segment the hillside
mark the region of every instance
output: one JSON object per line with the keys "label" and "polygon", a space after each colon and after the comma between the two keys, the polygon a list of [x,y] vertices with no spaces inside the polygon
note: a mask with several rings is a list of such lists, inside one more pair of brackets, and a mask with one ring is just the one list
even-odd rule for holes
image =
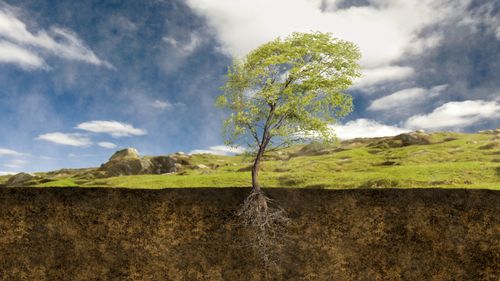
{"label": "hillside", "polygon": [[[390,187],[407,188],[430,187],[453,188],[483,188],[496,189],[500,188],[500,129],[495,129],[472,134],[447,132],[426,133],[416,132],[395,137],[356,139],[329,145],[314,143],[292,147],[266,155],[261,174],[264,187],[292,187],[326,189],[371,188],[385,188]],[[96,168],[70,170],[68,169],[46,173],[37,173],[38,178],[22,184],[40,187],[74,186],[89,187],[162,188],[189,187],[247,187],[250,183],[250,175],[251,157],[243,155],[231,156],[222,156],[207,154],[185,155],[181,153],[168,156],[175,160],[175,172],[164,174],[148,174],[120,176],[105,176]],[[144,157],[142,161],[155,160],[161,157]],[[9,177],[1,177],[0,183],[5,183]]]}

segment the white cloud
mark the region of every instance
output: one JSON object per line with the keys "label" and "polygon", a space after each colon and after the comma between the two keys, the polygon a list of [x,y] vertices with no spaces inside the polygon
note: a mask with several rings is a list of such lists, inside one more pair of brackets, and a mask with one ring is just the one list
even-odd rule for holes
{"label": "white cloud", "polygon": [[17,174],[17,172],[5,171],[0,171],[0,176],[11,175]]}
{"label": "white cloud", "polygon": [[161,39],[166,43],[162,49],[162,58],[159,62],[162,68],[167,74],[175,71],[181,66],[185,64],[187,58],[197,51],[204,43],[206,39],[205,35],[200,34],[196,32],[189,32],[176,31],[172,30],[170,34]]}
{"label": "white cloud", "polygon": [[168,109],[172,107],[173,106],[170,102],[166,101],[158,100],[156,100],[152,103],[152,107],[160,109]]}
{"label": "white cloud", "polygon": [[0,157],[5,156],[19,156],[24,155],[24,154],[13,150],[4,148],[0,148]]}
{"label": "white cloud", "polygon": [[357,120],[350,121],[343,125],[334,125],[330,126],[332,130],[338,138],[343,140],[347,139],[362,138],[381,137],[388,136],[394,136],[409,131],[409,130],[395,126],[392,126],[379,123],[377,121],[368,119],[355,119]]}
{"label": "white cloud", "polygon": [[362,77],[358,78],[353,85],[353,89],[366,89],[370,87],[383,82],[394,81],[398,81],[406,79],[410,77],[414,74],[414,69],[410,67],[394,66],[385,66],[373,68],[367,68],[362,70]]}
{"label": "white cloud", "polygon": [[105,133],[109,134],[114,137],[138,136],[147,134],[146,130],[135,128],[129,124],[123,123],[116,121],[105,121],[96,120],[92,121],[86,122],[80,124],[75,128],[96,133]]}
{"label": "white cloud", "polygon": [[368,110],[385,110],[399,108],[399,109],[404,108],[412,107],[418,104],[421,104],[427,102],[432,98],[438,96],[442,91],[446,89],[448,85],[440,85],[434,87],[430,89],[418,88],[410,88],[401,90],[373,101],[368,108]]}
{"label": "white cloud", "polygon": [[166,110],[173,109],[171,108],[177,107],[181,107],[185,106],[185,104],[180,102],[172,103],[166,100],[158,100],[158,99],[151,103],[151,105],[152,107],[157,109]]}
{"label": "white cloud", "polygon": [[92,144],[91,140],[87,137],[80,134],[69,134],[57,132],[53,132],[55,133],[51,133],[43,134],[37,137],[38,140],[42,140],[58,144],[73,146],[80,147],[84,147],[89,146]]}
{"label": "white cloud", "polygon": [[411,128],[437,129],[448,128],[453,128],[458,129],[466,127],[485,120],[494,120],[500,118],[500,103],[497,101],[471,100],[456,102],[448,102],[437,108],[432,112],[428,114],[413,116],[406,121],[406,127]]}
{"label": "white cloud", "polygon": [[42,68],[46,67],[45,61],[41,57],[29,50],[4,40],[0,40],[0,63],[5,63],[16,64],[21,67],[27,69],[33,69]]}
{"label": "white cloud", "polygon": [[84,44],[78,36],[70,30],[58,27],[52,27],[48,30],[40,29],[35,32],[30,31],[13,8],[5,4],[0,5],[0,39],[3,39],[0,45],[0,53],[4,52],[0,57],[0,62],[14,63],[24,68],[33,69],[46,67],[43,57],[49,55],[59,57],[64,59],[78,61],[101,66],[112,67],[109,63],[98,58],[92,50]]}
{"label": "white cloud", "polygon": [[223,145],[219,145],[217,146],[212,146],[207,149],[200,149],[189,152],[189,154],[201,154],[205,153],[219,155],[231,155],[243,153],[245,149],[241,147],[232,147]]}
{"label": "white cloud", "polygon": [[203,41],[202,37],[195,33],[191,32],[189,36],[189,41],[186,42],[182,42],[178,39],[177,39],[172,36],[167,36],[162,38],[163,41],[167,43],[173,47],[182,54],[182,55],[187,56],[193,53],[203,42]]}
{"label": "white cloud", "polygon": [[419,32],[432,24],[443,21],[452,17],[457,18],[463,14],[468,0],[455,1],[437,0],[370,0],[371,6],[355,7],[347,9],[335,9],[339,1],[281,0],[268,1],[264,0],[245,1],[241,0],[187,0],[188,5],[197,13],[207,18],[207,22],[215,31],[221,43],[222,51],[233,56],[240,57],[244,55],[261,44],[280,36],[285,36],[295,31],[308,32],[312,30],[331,32],[336,36],[354,42],[359,45],[363,56],[361,63],[366,68],[372,68],[390,65],[402,58],[406,51],[421,52],[427,47],[437,44],[436,36],[432,34],[431,39],[420,37]]}
{"label": "white cloud", "polygon": [[117,145],[113,143],[109,142],[100,142],[97,144],[101,147],[109,149],[113,149],[117,147]]}
{"label": "white cloud", "polygon": [[6,164],[4,164],[5,167],[10,168],[20,168],[24,166],[24,165],[28,163],[24,160],[19,159],[15,159]]}

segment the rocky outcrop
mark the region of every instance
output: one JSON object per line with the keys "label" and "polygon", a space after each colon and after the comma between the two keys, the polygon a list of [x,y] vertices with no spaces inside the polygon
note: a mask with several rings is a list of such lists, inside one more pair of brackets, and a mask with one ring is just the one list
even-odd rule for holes
{"label": "rocky outcrop", "polygon": [[120,150],[114,153],[109,160],[110,161],[120,161],[132,159],[139,159],[140,157],[138,152],[137,149],[133,148],[125,148],[127,149]]}
{"label": "rocky outcrop", "polygon": [[23,186],[27,184],[27,183],[31,181],[40,178],[37,176],[29,173],[25,173],[24,172],[11,176],[9,179],[6,183],[5,185],[7,186],[14,187]]}
{"label": "rocky outcrop", "polygon": [[100,177],[109,177],[127,175],[156,174],[162,174],[176,172],[176,161],[171,157],[167,156],[145,157],[140,157],[136,149],[132,148],[127,148],[114,153],[107,163],[102,164],[100,168],[98,168],[96,175]]}
{"label": "rocky outcrop", "polygon": [[413,132],[405,133],[392,137],[373,138],[377,141],[372,142],[367,145],[369,147],[381,149],[394,148],[413,145],[424,145],[431,144],[430,135],[421,130]]}
{"label": "rocky outcrop", "polygon": [[426,145],[431,143],[430,138],[429,140],[429,135],[421,131],[417,131],[417,132],[404,133],[396,136],[392,139],[396,140],[400,140],[401,141],[403,146],[416,145]]}

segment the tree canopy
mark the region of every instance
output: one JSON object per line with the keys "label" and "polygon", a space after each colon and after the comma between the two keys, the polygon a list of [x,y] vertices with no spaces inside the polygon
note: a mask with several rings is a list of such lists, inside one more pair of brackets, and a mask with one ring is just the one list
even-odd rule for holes
{"label": "tree canopy", "polygon": [[344,92],[360,74],[358,62],[361,55],[357,46],[350,42],[335,38],[330,33],[294,33],[285,38],[278,38],[262,45],[241,59],[236,59],[227,74],[228,81],[223,88],[224,93],[216,100],[219,106],[230,109],[231,114],[224,124],[225,142],[230,145],[245,144],[256,150],[272,149],[314,136],[318,136],[325,140],[332,140],[334,136],[328,126],[352,111],[352,97]]}

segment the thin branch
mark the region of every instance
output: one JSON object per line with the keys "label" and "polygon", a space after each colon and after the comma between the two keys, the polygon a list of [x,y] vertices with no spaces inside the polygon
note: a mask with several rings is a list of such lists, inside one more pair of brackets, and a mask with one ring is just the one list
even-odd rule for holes
{"label": "thin branch", "polygon": [[289,114],[286,114],[282,115],[278,122],[274,125],[272,129],[279,129],[283,123],[283,122],[288,115]]}
{"label": "thin branch", "polygon": [[258,145],[260,142],[260,141],[258,137],[257,131],[256,131],[255,127],[252,126],[248,123],[246,123],[246,125],[250,132],[252,136],[257,143]]}

